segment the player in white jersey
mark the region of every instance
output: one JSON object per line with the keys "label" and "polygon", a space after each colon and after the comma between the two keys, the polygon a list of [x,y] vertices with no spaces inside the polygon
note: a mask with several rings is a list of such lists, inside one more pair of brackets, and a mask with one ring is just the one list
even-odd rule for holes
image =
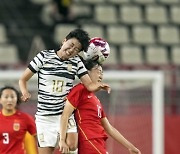
{"label": "player in white jersey", "polygon": [[[36,122],[38,142],[38,150],[39,154],[52,154],[58,142],[59,135],[58,133],[60,128],[59,123],[60,117],[62,113],[64,107],[65,99],[68,93],[72,87],[76,75],[80,78],[81,82],[86,86],[89,91],[96,91],[102,89],[107,90],[109,93],[110,87],[106,84],[102,83],[94,84],[91,80],[84,65],[77,54],[81,51],[86,51],[88,47],[89,43],[89,38],[88,33],[80,29],[75,29],[68,34],[62,43],[62,46],[57,50],[45,50],[38,53],[30,63],[28,67],[24,72],[19,81],[19,84],[22,95],[22,101],[28,101],[31,96],[28,91],[27,84],[28,80],[36,73],[38,73],[38,102],[36,116]],[[69,129],[67,132],[67,136],[66,141],[72,153],[76,153],[77,143],[77,129],[75,121],[73,115],[69,120]]]}

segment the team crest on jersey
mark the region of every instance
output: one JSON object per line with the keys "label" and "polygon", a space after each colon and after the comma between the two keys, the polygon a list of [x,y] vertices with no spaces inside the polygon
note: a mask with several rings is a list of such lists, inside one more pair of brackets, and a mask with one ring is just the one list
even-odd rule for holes
{"label": "team crest on jersey", "polygon": [[14,122],[13,127],[14,132],[15,131],[19,131],[20,129],[20,123],[16,122]]}
{"label": "team crest on jersey", "polygon": [[67,70],[70,71],[72,71],[72,64],[68,64],[67,66]]}

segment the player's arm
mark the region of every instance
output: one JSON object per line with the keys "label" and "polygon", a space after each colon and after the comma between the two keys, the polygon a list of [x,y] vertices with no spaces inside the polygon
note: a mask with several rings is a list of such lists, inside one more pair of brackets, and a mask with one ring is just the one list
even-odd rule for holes
{"label": "player's arm", "polygon": [[19,84],[20,90],[22,94],[22,97],[21,97],[23,101],[28,101],[31,96],[29,92],[28,91],[27,86],[27,82],[34,74],[28,67],[24,72],[20,79],[19,80]]}
{"label": "player's arm", "polygon": [[97,82],[99,83],[93,83],[88,74],[86,74],[84,75],[80,78],[81,81],[89,91],[94,91],[92,92],[97,91],[99,91],[97,90],[103,89],[107,91],[109,94],[111,89],[110,86],[108,84]]}
{"label": "player's arm", "polygon": [[115,140],[119,143],[121,144],[128,149],[130,154],[141,154],[141,152],[131,143],[116,129],[111,125],[106,117],[104,118],[102,118],[101,123],[107,133]]}
{"label": "player's arm", "polygon": [[66,143],[66,134],[67,130],[68,120],[70,116],[74,110],[74,107],[70,104],[71,103],[67,100],[65,104],[65,106],[63,112],[61,116],[60,125],[60,139],[59,144],[61,153],[69,153],[69,148],[67,144]]}

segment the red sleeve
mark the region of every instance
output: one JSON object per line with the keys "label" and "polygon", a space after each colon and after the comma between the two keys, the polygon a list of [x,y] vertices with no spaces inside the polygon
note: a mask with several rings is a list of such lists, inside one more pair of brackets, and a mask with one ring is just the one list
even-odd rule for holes
{"label": "red sleeve", "polygon": [[106,116],[106,115],[103,108],[102,109],[102,118],[105,118]]}
{"label": "red sleeve", "polygon": [[74,86],[71,90],[67,97],[68,100],[76,109],[78,105],[81,100],[81,99],[83,96],[83,90],[85,87],[81,84],[77,84],[79,85]]}
{"label": "red sleeve", "polygon": [[36,135],[36,128],[35,121],[33,117],[27,114],[26,113],[27,123],[27,131],[32,135]]}

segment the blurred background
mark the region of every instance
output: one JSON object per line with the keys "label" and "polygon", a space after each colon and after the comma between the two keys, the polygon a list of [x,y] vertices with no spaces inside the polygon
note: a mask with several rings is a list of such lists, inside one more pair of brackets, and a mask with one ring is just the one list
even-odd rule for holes
{"label": "blurred background", "polygon": [[[131,71],[138,70],[161,71],[165,74],[164,97],[164,108],[165,114],[164,119],[165,137],[164,141],[165,149],[164,147],[165,154],[179,154],[180,138],[179,132],[180,128],[180,0],[14,0],[0,0],[0,86],[7,84],[12,84],[18,88],[18,78],[27,65],[38,52],[44,49],[54,49],[59,47],[67,33],[75,28],[82,28],[90,33],[90,37],[101,37],[107,40],[111,49],[111,53],[109,58],[104,64],[104,70],[111,70],[120,71],[124,70]],[[110,96],[103,92],[98,94],[104,105],[104,107],[113,124],[131,141],[141,150],[143,154],[152,154],[152,92],[150,83],[138,82],[130,83],[117,83],[121,88],[113,90]],[[28,104],[22,104],[22,110],[34,115],[36,108],[37,89],[35,81],[29,86],[33,95],[32,101]],[[110,140],[108,147],[112,154],[127,153],[127,151],[117,145],[117,144]],[[11,79],[3,78],[2,76],[9,73]],[[15,73],[11,77],[11,72]]]}

